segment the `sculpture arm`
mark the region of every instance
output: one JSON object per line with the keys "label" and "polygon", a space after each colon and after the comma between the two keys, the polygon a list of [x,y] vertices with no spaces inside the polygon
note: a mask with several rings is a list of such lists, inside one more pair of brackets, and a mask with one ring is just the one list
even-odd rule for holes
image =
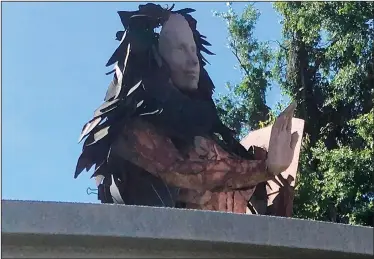
{"label": "sculpture arm", "polygon": [[261,182],[268,181],[273,175],[267,172],[265,160],[246,160],[231,156],[217,145],[211,140],[199,137],[195,143],[195,148],[189,154],[189,159],[182,157],[171,141],[171,140],[157,133],[154,128],[142,121],[138,120],[125,128],[118,139],[112,146],[112,150],[117,155],[148,171],[150,173],[161,178],[166,182],[171,185],[187,189],[219,191],[227,191],[254,186]]}

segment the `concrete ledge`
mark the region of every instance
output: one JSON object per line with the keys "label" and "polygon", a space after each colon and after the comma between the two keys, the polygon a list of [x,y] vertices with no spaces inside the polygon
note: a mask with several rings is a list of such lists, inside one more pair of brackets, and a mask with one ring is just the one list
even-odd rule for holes
{"label": "concrete ledge", "polygon": [[294,219],[202,211],[118,205],[17,201],[2,200],[2,252],[4,257],[92,257],[156,257],[234,257],[286,257],[290,258],[301,257],[355,257],[370,258],[373,254],[373,228]]}

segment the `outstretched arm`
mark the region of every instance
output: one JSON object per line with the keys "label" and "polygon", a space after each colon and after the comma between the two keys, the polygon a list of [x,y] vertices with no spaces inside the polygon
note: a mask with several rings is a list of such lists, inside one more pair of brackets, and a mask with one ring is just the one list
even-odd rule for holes
{"label": "outstretched arm", "polygon": [[271,179],[273,175],[267,172],[265,160],[246,160],[231,156],[211,140],[203,138],[196,138],[195,145],[195,149],[189,153],[190,157],[187,159],[182,157],[171,141],[171,140],[157,133],[155,128],[141,120],[136,120],[131,125],[127,125],[118,139],[112,146],[112,150],[117,155],[129,161],[166,181],[168,184],[183,188],[203,191],[208,190],[227,191],[254,186],[261,182]]}

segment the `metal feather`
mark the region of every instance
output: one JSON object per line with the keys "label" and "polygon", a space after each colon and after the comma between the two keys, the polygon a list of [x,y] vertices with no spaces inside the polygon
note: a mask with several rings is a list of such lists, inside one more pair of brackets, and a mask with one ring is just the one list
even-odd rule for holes
{"label": "metal feather", "polygon": [[106,75],[109,75],[115,72],[115,69],[114,69],[108,72],[104,74]]}
{"label": "metal feather", "polygon": [[90,178],[97,177],[95,176],[102,175],[106,175],[106,172],[108,168],[106,167],[108,166],[106,160],[104,160],[100,165],[96,164],[94,173],[92,174]]}
{"label": "metal feather", "polygon": [[[108,91],[107,89],[106,95],[104,99],[105,102],[111,101],[117,96],[117,92],[121,90],[117,88],[119,88],[122,87],[118,85],[115,81],[117,81],[118,80],[114,79],[110,82],[110,85],[108,87]],[[113,71],[115,71],[114,69]]]}
{"label": "metal feather", "polygon": [[211,45],[208,41],[204,40],[200,35],[200,39],[199,40],[201,44],[207,46],[211,46]]}
{"label": "metal feather", "polygon": [[101,117],[97,117],[86,123],[82,130],[80,137],[78,141],[78,143],[80,143],[84,137],[88,135],[102,120],[102,118]]}
{"label": "metal feather", "polygon": [[125,53],[125,51],[129,42],[127,30],[126,30],[118,47],[111,56],[106,64],[107,67],[112,65],[116,63],[118,61],[118,57],[119,57],[123,56],[121,54]]}
{"label": "metal feather", "polygon": [[216,55],[207,49],[202,45],[199,46],[199,47],[201,51],[202,51],[210,55]]}
{"label": "metal feather", "polygon": [[195,9],[189,8],[183,8],[185,9],[181,9],[177,11],[174,12],[177,13],[178,13],[183,15],[191,13],[196,11]]}
{"label": "metal feather", "polygon": [[79,158],[77,163],[76,168],[74,175],[75,180],[84,169],[89,167],[92,163],[93,166],[93,162],[92,159],[89,159],[88,152],[82,152],[82,153]]}
{"label": "metal feather", "polygon": [[107,127],[102,128],[94,133],[93,137],[94,141],[90,143],[87,144],[87,146],[89,146],[93,145],[104,138],[105,137],[107,137],[109,132],[110,126],[105,126]]}
{"label": "metal feather", "polygon": [[118,106],[118,103],[120,99],[113,99],[112,101],[108,101],[103,103],[100,107],[96,109],[94,113],[94,117],[98,117],[101,116],[106,113],[114,109]]}
{"label": "metal feather", "polygon": [[142,81],[141,79],[139,82],[132,87],[130,89],[127,94],[128,97],[131,93],[132,93],[141,85]]}
{"label": "metal feather", "polygon": [[125,31],[118,31],[116,34],[116,40],[121,41],[123,38]]}

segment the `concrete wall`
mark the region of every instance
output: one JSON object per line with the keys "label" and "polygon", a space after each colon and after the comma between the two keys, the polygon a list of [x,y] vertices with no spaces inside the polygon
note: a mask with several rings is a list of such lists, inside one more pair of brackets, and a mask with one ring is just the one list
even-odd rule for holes
{"label": "concrete wall", "polygon": [[117,205],[43,202],[29,201],[16,201],[2,200],[2,256],[6,258],[13,257],[63,258],[74,257],[118,258],[133,257],[206,257],[214,258],[241,257],[245,258],[254,257],[270,258],[283,256],[289,258],[302,257],[306,258],[310,257],[369,258],[373,256],[373,228],[273,217],[187,210]]}

